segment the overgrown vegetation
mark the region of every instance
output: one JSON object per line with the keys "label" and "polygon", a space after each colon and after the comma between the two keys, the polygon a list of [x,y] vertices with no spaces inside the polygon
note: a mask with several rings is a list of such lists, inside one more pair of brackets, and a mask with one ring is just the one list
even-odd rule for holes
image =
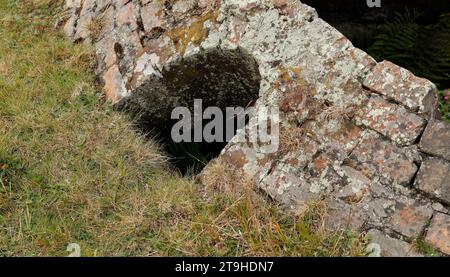
{"label": "overgrown vegetation", "polygon": [[364,254],[364,239],[346,232],[326,233],[322,228],[322,216],[327,209],[317,202],[297,216],[284,216],[277,207],[249,189],[235,191],[247,187],[242,183],[230,183],[232,179],[225,168],[216,167],[213,176],[205,177],[209,184],[204,189],[190,179],[183,178],[168,167],[156,144],[136,135],[127,117],[112,110],[109,103],[103,101],[94,85],[94,76],[91,69],[94,58],[90,49],[83,45],[71,45],[60,31],[54,30],[54,14],[58,9],[55,1],[20,1],[0,0],[0,256],[67,256],[66,248],[69,243],[80,243],[83,256],[145,256],[164,255],[238,256],[243,255],[270,256],[358,256]]}

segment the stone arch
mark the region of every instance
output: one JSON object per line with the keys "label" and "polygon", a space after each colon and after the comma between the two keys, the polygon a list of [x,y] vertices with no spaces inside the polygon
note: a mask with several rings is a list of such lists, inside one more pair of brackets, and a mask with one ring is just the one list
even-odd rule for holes
{"label": "stone arch", "polygon": [[[187,165],[191,163],[196,166],[196,160],[188,155],[201,155],[208,153],[207,159],[216,157],[225,145],[226,137],[222,142],[212,143],[195,143],[174,145],[171,141],[171,127],[178,121],[171,119],[171,114],[175,107],[187,107],[193,115],[194,99],[201,99],[203,107],[218,107],[224,112],[227,107],[247,107],[253,105],[258,98],[261,79],[257,62],[248,52],[240,48],[226,50],[216,47],[211,49],[204,50],[166,65],[161,71],[155,72],[152,77],[148,79],[117,104],[118,108],[131,111],[137,115],[137,125],[143,132],[155,135],[162,140],[170,154],[174,156],[174,162],[185,173]],[[190,150],[196,153],[181,153],[184,151],[189,152]]]}
{"label": "stone arch", "polygon": [[[143,111],[151,123],[159,118],[164,123],[172,107],[189,104],[189,100],[203,91],[209,91],[209,102],[221,105],[247,105],[248,95],[257,95],[256,108],[279,105],[282,112],[281,125],[280,152],[264,154],[259,147],[233,140],[226,145],[219,158],[225,161],[225,166],[251,177],[255,185],[287,209],[295,211],[303,208],[310,201],[324,200],[328,207],[325,224],[328,229],[370,230],[382,249],[396,247],[405,255],[415,254],[404,251],[412,246],[408,244],[426,231],[427,221],[433,220],[426,236],[427,241],[444,253],[450,254],[449,236],[441,231],[449,227],[450,179],[450,124],[440,121],[436,106],[436,86],[428,80],[415,76],[409,71],[387,61],[378,62],[352,44],[347,38],[320,18],[315,10],[297,0],[246,0],[170,1],[172,5],[164,5],[164,1],[149,1],[92,0],[88,1],[68,1],[71,15],[65,27],[66,33],[75,41],[92,42],[95,46],[99,66],[97,71],[103,80],[105,95],[114,102]],[[94,38],[86,27],[94,18],[101,16],[106,19],[102,29]],[[196,65],[204,70],[196,76]],[[203,82],[207,89],[198,89]],[[194,82],[200,75],[203,80]],[[207,167],[202,174],[208,174]]]}

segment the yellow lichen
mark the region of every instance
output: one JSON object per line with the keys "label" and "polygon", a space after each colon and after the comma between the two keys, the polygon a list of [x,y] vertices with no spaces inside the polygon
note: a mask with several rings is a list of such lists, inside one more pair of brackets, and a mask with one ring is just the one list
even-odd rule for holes
{"label": "yellow lichen", "polygon": [[196,19],[190,26],[186,27],[182,27],[171,30],[167,33],[174,43],[176,47],[177,52],[179,52],[181,56],[184,56],[186,50],[190,42],[196,44],[194,45],[199,45],[206,39],[209,34],[209,29],[204,26],[207,21],[215,22],[219,14],[219,10],[213,10],[215,11],[210,11],[196,18]]}
{"label": "yellow lichen", "polygon": [[293,67],[285,68],[280,66],[279,69],[279,75],[282,81],[286,83],[293,83],[295,82],[299,87],[303,87],[306,86],[307,82],[301,77],[302,69],[303,68],[297,67]]}

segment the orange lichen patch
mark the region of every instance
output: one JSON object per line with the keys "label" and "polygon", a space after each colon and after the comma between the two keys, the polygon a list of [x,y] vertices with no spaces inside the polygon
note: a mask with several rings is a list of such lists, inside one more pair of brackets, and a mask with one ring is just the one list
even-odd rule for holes
{"label": "orange lichen patch", "polygon": [[342,143],[346,143],[359,139],[361,135],[361,129],[350,121],[343,121],[340,129],[336,132],[332,134],[331,133],[331,137],[338,141]]}
{"label": "orange lichen patch", "polygon": [[411,238],[415,238],[421,234],[425,226],[428,221],[432,216],[433,211],[429,207],[421,205],[417,203],[406,205],[402,203],[397,203],[395,212],[390,220],[390,224],[393,229],[404,236]]}
{"label": "orange lichen patch", "polygon": [[238,168],[243,168],[248,162],[247,158],[243,150],[237,150],[235,151],[228,152],[225,154],[225,158],[227,162],[233,165]]}
{"label": "orange lichen patch", "polygon": [[280,85],[278,86],[285,86],[286,90],[289,91],[304,90],[306,89],[311,90],[311,95],[315,94],[314,93],[314,90],[309,86],[307,81],[302,77],[302,68],[298,67],[292,67],[286,68],[282,66],[278,66],[279,74],[280,78]]}
{"label": "orange lichen patch", "polygon": [[287,68],[280,66],[279,66],[278,70],[280,71],[279,75],[281,79],[282,80],[286,83],[292,82],[295,79],[299,78],[302,71],[300,67],[295,67]]}
{"label": "orange lichen patch", "polygon": [[258,159],[258,160],[257,162],[259,166],[263,166],[270,162],[272,160],[268,157],[264,157],[266,158]]}
{"label": "orange lichen patch", "polygon": [[289,3],[291,1],[285,0],[272,0],[272,2],[276,8],[281,8],[286,7]]}
{"label": "orange lichen patch", "polygon": [[279,89],[283,86],[285,90],[284,97],[281,104],[281,111],[287,112],[291,110],[297,110],[303,107],[307,98],[311,94],[305,80],[301,76],[302,68],[298,67],[285,68],[280,66],[278,69],[279,70],[280,82],[273,89]]}
{"label": "orange lichen patch", "polygon": [[284,95],[280,105],[280,110],[286,113],[290,111],[295,111],[300,109],[304,107],[307,98],[306,94],[299,91],[291,91],[289,92],[288,92]]}
{"label": "orange lichen patch", "polygon": [[196,18],[194,22],[190,26],[177,28],[168,31],[167,34],[172,40],[176,47],[177,52],[182,56],[183,56],[189,44],[192,43],[196,45],[200,45],[209,35],[209,29],[204,26],[207,21],[212,21],[213,23],[217,23],[217,18],[219,14],[219,10],[217,8],[216,10],[208,12]]}
{"label": "orange lichen patch", "polygon": [[334,46],[339,49],[341,49],[350,43],[348,39],[344,36],[341,37],[334,42],[333,45]]}
{"label": "orange lichen patch", "polygon": [[292,158],[288,159],[284,162],[287,164],[291,166],[298,166],[300,162],[297,158]]}
{"label": "orange lichen patch", "polygon": [[324,171],[325,169],[329,167],[329,166],[332,162],[329,156],[325,155],[326,154],[321,154],[320,156],[315,159],[312,163],[312,167],[314,171],[320,173]]}

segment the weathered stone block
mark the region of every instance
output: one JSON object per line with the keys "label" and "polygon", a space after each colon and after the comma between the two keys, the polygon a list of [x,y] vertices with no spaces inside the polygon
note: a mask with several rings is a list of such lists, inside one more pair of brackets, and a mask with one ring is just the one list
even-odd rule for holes
{"label": "weathered stone block", "polygon": [[[76,30],[76,25],[75,25],[77,21],[77,18],[73,16],[71,16],[66,22],[63,29],[65,34],[72,40]],[[72,11],[73,13],[76,11]]]}
{"label": "weathered stone block", "polygon": [[413,144],[422,132],[425,126],[425,120],[419,116],[415,114],[407,112],[405,108],[403,107],[389,102],[380,97],[373,97],[368,100],[367,104],[363,106],[361,110],[357,112],[356,119],[360,123],[382,134],[400,145],[409,145]]}
{"label": "weathered stone block", "polygon": [[450,255],[450,216],[440,213],[436,213],[433,218],[430,227],[427,232],[425,239],[428,243],[435,247],[442,252],[446,254]]}
{"label": "weathered stone block", "polygon": [[155,28],[164,28],[165,23],[161,17],[163,14],[162,9],[163,11],[163,7],[161,2],[159,1],[153,1],[141,8],[142,20],[143,25],[145,30],[148,34],[150,32]]}
{"label": "weathered stone block", "polygon": [[342,174],[346,184],[341,188],[338,191],[336,196],[341,199],[349,203],[356,203],[361,201],[364,196],[368,193],[370,184],[371,184],[371,180],[364,175],[360,172],[350,167],[346,166],[342,166],[338,174]]}
{"label": "weathered stone block", "polygon": [[411,244],[395,238],[393,238],[380,231],[375,229],[368,230],[367,236],[371,242],[368,246],[373,252],[368,254],[370,256],[395,257],[420,257],[424,255],[422,255],[416,251],[415,247]]}
{"label": "weathered stone block", "polygon": [[113,101],[118,101],[116,100],[126,95],[126,90],[125,85],[123,81],[122,76],[117,65],[114,65],[107,70],[103,77],[104,87],[103,89],[106,96]]}
{"label": "weathered stone block", "polygon": [[74,41],[80,41],[90,39],[91,31],[91,25],[93,18],[93,13],[86,13],[82,15],[81,14],[77,23],[74,38],[73,36]]}
{"label": "weathered stone block", "polygon": [[330,118],[332,119],[328,119],[313,121],[309,121],[302,125],[305,131],[322,144],[324,148],[336,150],[338,152],[335,156],[337,159],[346,157],[357,145],[363,133],[361,128],[349,120]]}
{"label": "weathered stone block", "polygon": [[117,57],[116,52],[114,48],[116,42],[113,36],[105,36],[105,37],[101,39],[95,44],[96,48],[96,52],[98,61],[98,73],[101,74],[106,70],[110,68],[112,65],[116,64],[118,60]]}
{"label": "weathered stone block", "polygon": [[415,185],[418,189],[431,195],[448,204],[450,204],[450,163],[438,158],[428,158],[422,163],[421,167],[417,176]]}
{"label": "weathered stone block", "polygon": [[413,239],[419,237],[424,230],[428,220],[432,217],[433,211],[430,207],[417,203],[405,205],[404,203],[398,202],[396,206],[396,210],[390,220],[389,225],[391,229],[408,238]]}
{"label": "weathered stone block", "polygon": [[421,150],[429,154],[439,156],[445,159],[450,160],[450,124],[445,122],[439,121],[431,121],[426,128],[421,140],[420,145]]}
{"label": "weathered stone block", "polygon": [[417,77],[409,71],[394,64],[388,61],[383,61],[375,66],[364,81],[363,85],[371,90],[403,104],[414,111],[425,112],[435,108],[435,106],[429,107],[434,103],[433,99],[435,96],[437,89],[435,85],[431,82],[429,80]]}
{"label": "weathered stone block", "polygon": [[138,23],[139,13],[139,7],[132,2],[131,2],[118,9],[116,20],[117,27],[118,26],[126,25],[131,29],[129,30],[134,31],[138,28],[137,21]]}
{"label": "weathered stone block", "polygon": [[327,208],[327,212],[324,219],[326,229],[332,231],[342,230],[346,230],[359,231],[367,220],[367,217],[361,209],[357,206],[348,204],[341,200],[331,198],[326,201]]}
{"label": "weathered stone block", "polygon": [[357,169],[363,172],[367,176],[371,178],[377,176],[383,177],[383,183],[387,184],[394,182],[403,185],[408,185],[411,181],[417,171],[417,166],[403,154],[401,149],[386,141],[380,138],[367,138],[362,141],[354,150],[350,156],[350,163]]}

